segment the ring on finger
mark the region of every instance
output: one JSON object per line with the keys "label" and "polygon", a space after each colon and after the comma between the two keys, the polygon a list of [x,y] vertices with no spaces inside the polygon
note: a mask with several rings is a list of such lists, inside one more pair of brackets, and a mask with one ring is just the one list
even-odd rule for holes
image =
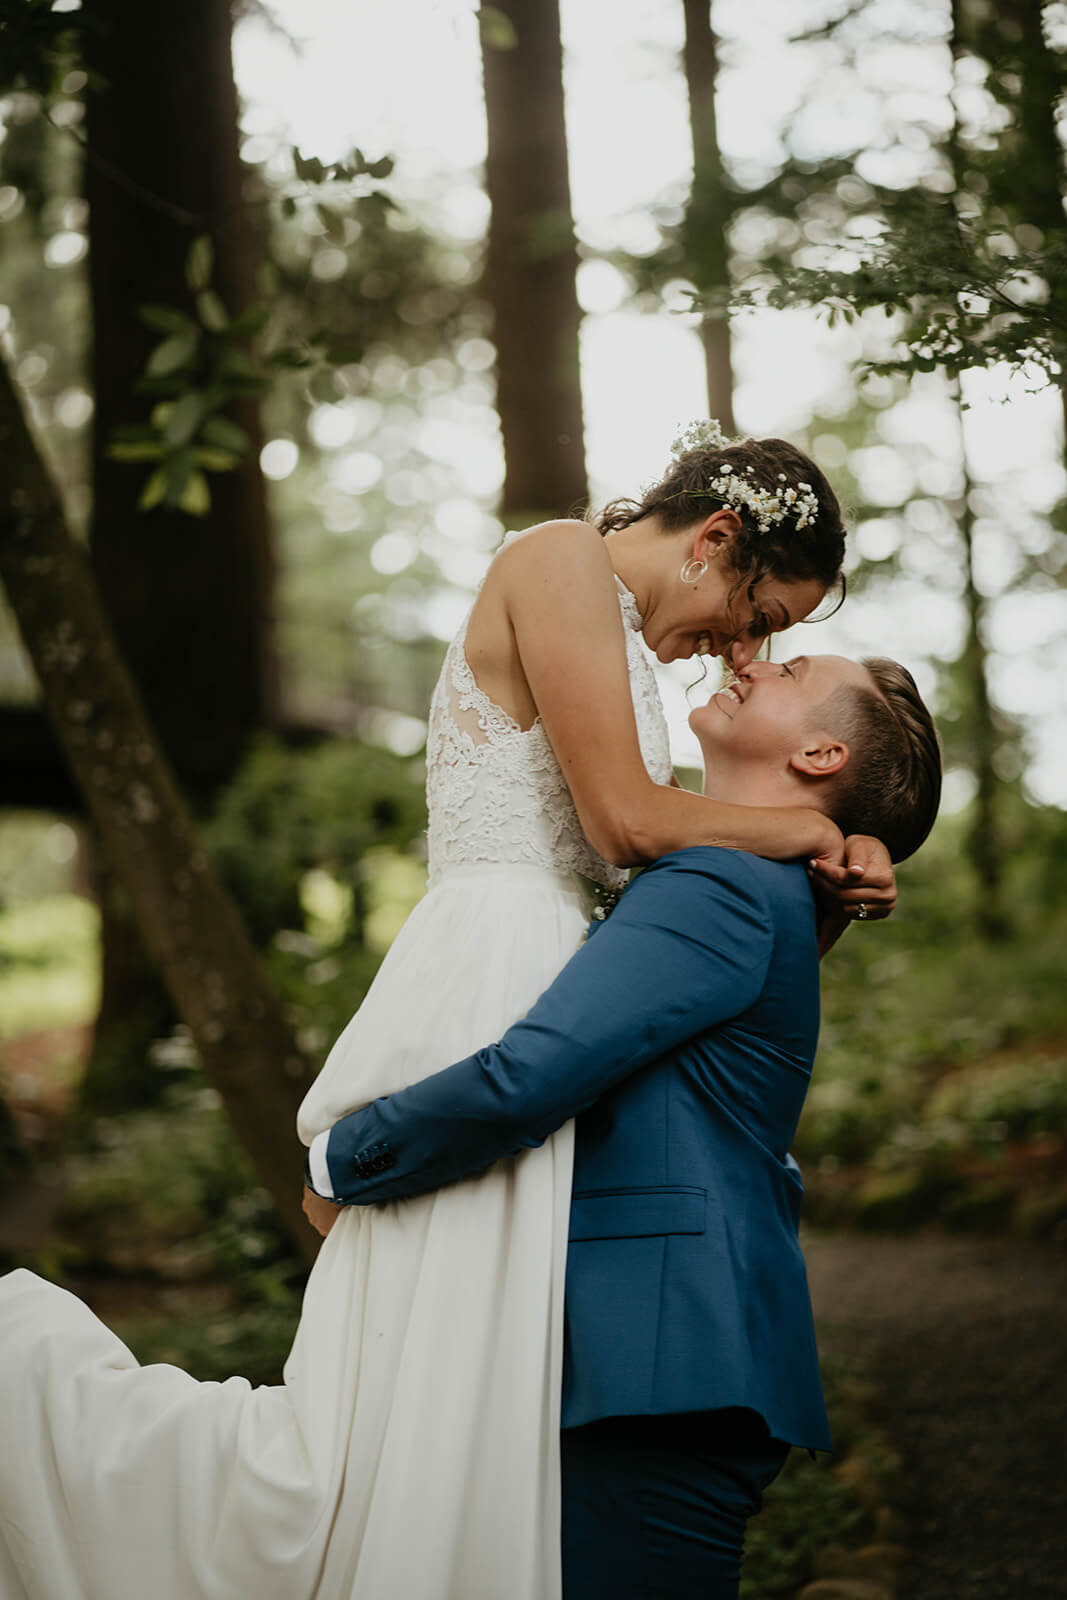
{"label": "ring on finger", "polygon": [[864,903],[858,903],[856,910],[856,916],[857,920],[868,920],[870,915],[868,906]]}

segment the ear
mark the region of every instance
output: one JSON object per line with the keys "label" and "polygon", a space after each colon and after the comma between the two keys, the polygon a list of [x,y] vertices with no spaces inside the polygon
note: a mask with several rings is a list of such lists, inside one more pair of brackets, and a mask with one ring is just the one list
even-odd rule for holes
{"label": "ear", "polygon": [[740,519],[735,511],[724,507],[706,518],[692,534],[691,555],[696,559],[710,560],[725,551],[732,542],[740,528]]}
{"label": "ear", "polygon": [[811,734],[798,749],[791,754],[788,763],[791,770],[807,778],[822,779],[834,776],[846,766],[851,756],[848,745],[823,730]]}

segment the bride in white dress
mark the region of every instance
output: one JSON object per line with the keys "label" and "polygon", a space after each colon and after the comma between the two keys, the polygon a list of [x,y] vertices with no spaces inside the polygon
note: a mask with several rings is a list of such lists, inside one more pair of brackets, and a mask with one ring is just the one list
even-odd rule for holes
{"label": "bride in white dress", "polygon": [[[241,1378],[202,1384],[167,1364],[144,1367],[78,1299],[22,1270],[0,1280],[0,1595],[5,1600],[555,1600],[560,1595],[558,1442],[563,1292],[573,1130],[569,1124],[546,1143],[471,1180],[414,1200],[341,1212],[314,1266],[282,1385],[253,1389]],[[422,1077],[498,1037],[541,993],[582,940],[594,888],[621,889],[626,865],[686,844],[716,842],[780,857],[841,853],[822,815],[720,806],[673,787],[666,730],[642,635],[662,660],[729,652],[740,667],[766,634],[811,611],[838,575],[843,539],[836,499],[816,467],[780,440],[726,446],[714,440],[684,451],[641,504],[616,503],[598,525],[550,523],[508,540],[444,663],[432,704],[428,743],[430,887],[396,940],[364,1002],[336,1044],[300,1112],[305,1143],[351,1108]],[[853,846],[856,871],[842,903],[891,904],[892,882],[871,850]]]}

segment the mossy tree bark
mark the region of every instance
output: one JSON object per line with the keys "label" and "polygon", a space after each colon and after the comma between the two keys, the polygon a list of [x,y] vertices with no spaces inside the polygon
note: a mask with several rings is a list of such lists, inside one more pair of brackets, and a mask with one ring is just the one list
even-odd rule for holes
{"label": "mossy tree bark", "polygon": [[587,500],[579,352],[580,311],[576,291],[577,250],[572,220],[562,78],[562,54],[558,0],[496,0],[493,11],[509,21],[514,37],[494,39],[495,30],[483,29],[482,50],[488,133],[486,180],[491,207],[485,287],[493,310],[497,365],[497,404],[504,444],[505,474],[501,511],[511,526],[531,517],[569,515]]}
{"label": "mossy tree bark", "polygon": [[85,550],[70,534],[59,497],[28,429],[10,374],[0,363],[0,575],[40,682],[54,727],[107,853],[122,883],[147,952],[162,975],[177,1008],[189,1026],[209,1077],[217,1088],[236,1132],[294,1236],[310,1256],[309,1231],[303,1223],[295,1111],[312,1076],[231,903],[214,876],[104,613]]}

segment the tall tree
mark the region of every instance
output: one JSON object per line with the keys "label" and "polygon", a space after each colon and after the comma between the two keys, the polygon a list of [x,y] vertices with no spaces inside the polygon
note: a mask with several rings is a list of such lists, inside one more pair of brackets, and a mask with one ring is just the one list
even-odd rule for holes
{"label": "tall tree", "polygon": [[264,723],[272,697],[270,637],[271,552],[264,483],[258,465],[259,428],[252,402],[239,418],[254,446],[239,469],[216,477],[210,509],[197,518],[164,504],[135,516],[143,475],[108,454],[117,427],[133,422],[154,403],[136,392],[150,351],[159,338],[137,315],[145,302],[194,308],[183,270],[191,240],[200,233],[214,240],[215,288],[231,314],[243,310],[254,295],[254,268],[238,143],[237,101],[231,62],[231,14],[228,0],[83,0],[86,62],[91,72],[86,115],[92,329],[91,381],[95,402],[92,453],[93,508],[90,535],[93,563],[116,634],[182,786],[196,804],[205,801],[233,773],[250,733]]}
{"label": "tall tree", "polygon": [[564,515],[587,498],[579,356],[580,311],[576,291],[577,249],[572,221],[562,76],[562,51],[558,0],[501,0],[481,13],[482,57],[488,129],[486,180],[491,207],[485,287],[493,311],[497,364],[497,401],[505,452],[505,475],[501,511],[512,523],[536,513]]}
{"label": "tall tree", "polygon": [[[961,383],[958,378],[952,386],[959,425],[962,488],[957,520],[962,549],[966,624],[964,648],[958,664],[967,701],[967,724],[970,731],[970,753],[975,782],[975,800],[967,834],[967,849],[978,884],[976,919],[980,931],[990,939],[1006,937],[1007,921],[1001,901],[1003,854],[1000,823],[1000,789],[996,769],[997,738],[996,719],[989,692],[989,666],[986,636],[988,606],[977,580],[975,565],[974,500],[964,422]],[[950,45],[954,80],[953,109],[947,147],[957,202],[963,201],[967,184],[967,161],[962,139],[955,84],[960,62],[967,50],[963,0],[952,0]]]}
{"label": "tall tree", "polygon": [[207,1072],[221,1095],[235,1130],[296,1239],[307,1246],[294,1163],[292,1121],[311,1074],[231,904],[216,881],[108,625],[84,548],[69,532],[60,500],[28,430],[7,367],[0,361],[0,574],[35,669],[55,730],[135,913],[141,934],[192,1033]]}
{"label": "tall tree", "polygon": [[726,310],[731,285],[727,228],[737,201],[728,194],[718,132],[716,96],[719,67],[719,42],[712,26],[711,0],[683,0],[685,21],[684,60],[693,151],[693,180],[681,233],[687,271],[706,306],[719,299],[722,305],[721,314],[702,313],[700,331],[705,357],[710,414],[720,420],[728,434],[734,432],[731,332]]}
{"label": "tall tree", "polygon": [[[83,37],[87,69],[85,190],[89,205],[89,271],[92,329],[90,378],[94,399],[90,549],[104,605],[182,790],[200,810],[237,767],[251,733],[265,723],[274,694],[270,628],[272,565],[264,482],[259,469],[259,427],[254,402],[245,401],[238,418],[252,445],[238,469],[217,476],[210,507],[199,517],[165,504],[138,512],[143,474],[109,453],[117,428],[140,420],[154,402],[137,391],[150,351],[159,338],[137,315],[144,303],[197,310],[184,271],[190,242],[207,235],[214,245],[214,288],[231,314],[246,308],[253,294],[253,264],[238,145],[238,112],[231,60],[230,0],[84,0]],[[145,969],[143,944],[105,860],[100,861],[103,979],[95,1049],[83,1089],[88,1103],[108,1104],[129,1085],[124,1061],[136,1070],[145,1045],[168,1021],[161,995]]]}

